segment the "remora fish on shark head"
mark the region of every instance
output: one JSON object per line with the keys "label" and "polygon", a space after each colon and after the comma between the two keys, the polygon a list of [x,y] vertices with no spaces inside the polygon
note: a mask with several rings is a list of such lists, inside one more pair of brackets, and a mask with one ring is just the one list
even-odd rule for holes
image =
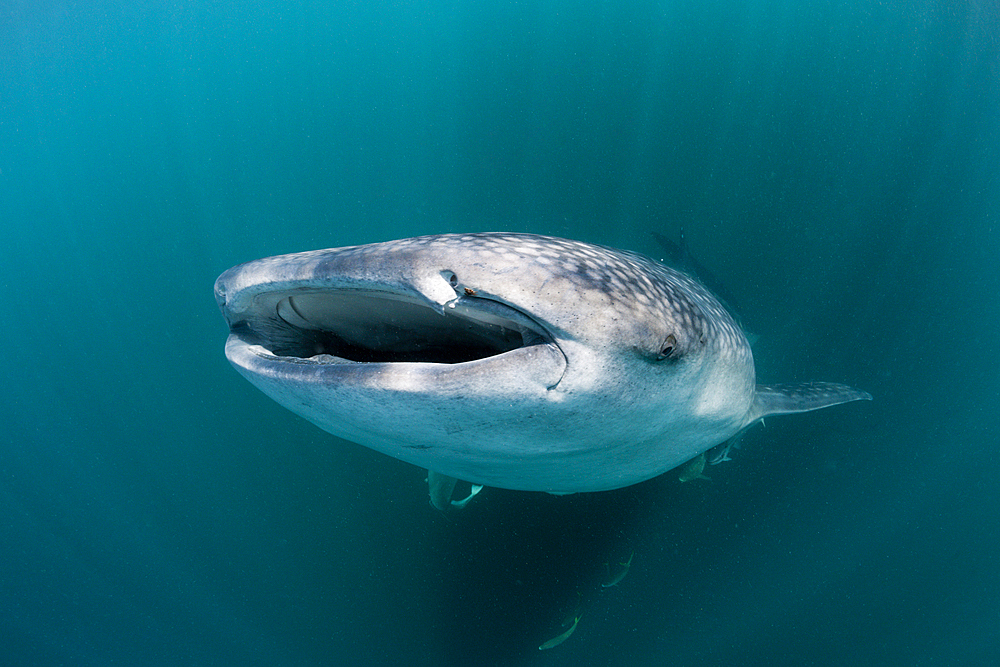
{"label": "remora fish on shark head", "polygon": [[333,434],[447,476],[486,486],[563,493],[616,489],[649,479],[696,457],[768,415],[801,412],[872,397],[866,393],[839,384],[757,385],[751,350],[742,331],[713,295],[689,276],[638,254],[569,240],[519,233],[477,233],[440,235],[271,257],[236,266],[218,277],[214,293],[230,328],[225,354],[239,372],[275,401]]}

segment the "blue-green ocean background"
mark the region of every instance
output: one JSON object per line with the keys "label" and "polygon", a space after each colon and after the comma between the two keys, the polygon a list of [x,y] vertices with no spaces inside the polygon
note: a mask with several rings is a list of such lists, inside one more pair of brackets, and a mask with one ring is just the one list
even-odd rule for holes
{"label": "blue-green ocean background", "polygon": [[[0,228],[3,362],[0,418],[0,663],[7,665],[816,665],[1000,665],[1000,362],[1000,10],[993,0],[785,0],[425,2],[7,0],[0,5]],[[734,461],[708,470],[714,481],[680,484],[672,473],[621,491],[565,497],[487,489],[461,514],[444,518],[428,506],[423,471],[326,435],[263,396],[232,370],[222,354],[226,328],[211,295],[214,278],[233,264],[273,254],[451,231],[516,230],[560,235],[665,256],[652,231],[676,240],[683,228],[693,255],[732,293],[751,331],[761,381],[838,380],[871,391],[876,401],[768,421],[750,433]],[[537,650],[575,610],[584,613],[573,637],[550,652]],[[635,553],[631,571],[618,587],[600,588],[607,567]]]}

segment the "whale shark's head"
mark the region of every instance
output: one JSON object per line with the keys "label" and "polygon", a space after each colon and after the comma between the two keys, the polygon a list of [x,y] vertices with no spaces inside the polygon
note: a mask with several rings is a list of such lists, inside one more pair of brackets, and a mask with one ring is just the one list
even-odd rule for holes
{"label": "whale shark's head", "polygon": [[689,277],[642,256],[584,243],[527,234],[486,233],[432,236],[272,257],[234,267],[218,278],[214,293],[230,328],[226,356],[245,377],[279,403],[331,433],[432,470],[470,482],[515,489],[569,492],[617,488],[641,481],[680,464],[737,433],[762,412],[754,409],[754,366],[749,346],[739,327],[710,293]]}

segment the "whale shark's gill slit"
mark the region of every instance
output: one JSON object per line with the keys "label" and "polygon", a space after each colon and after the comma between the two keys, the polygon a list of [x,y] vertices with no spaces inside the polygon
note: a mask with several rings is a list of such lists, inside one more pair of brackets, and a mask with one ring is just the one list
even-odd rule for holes
{"label": "whale shark's gill slit", "polygon": [[483,359],[531,345],[547,342],[543,331],[526,323],[527,317],[510,307],[480,299],[461,299],[442,312],[415,300],[380,292],[344,290],[287,295],[277,300],[276,317],[251,327],[262,345],[276,356],[304,359],[374,363],[415,362],[453,364]]}

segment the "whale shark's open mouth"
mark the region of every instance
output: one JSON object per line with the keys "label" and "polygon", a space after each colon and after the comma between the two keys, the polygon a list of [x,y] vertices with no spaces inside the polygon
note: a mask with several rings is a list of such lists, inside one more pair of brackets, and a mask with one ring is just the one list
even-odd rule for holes
{"label": "whale shark's open mouth", "polygon": [[529,346],[551,344],[553,340],[543,327],[522,311],[492,300],[471,296],[459,296],[440,309],[411,295],[366,289],[300,290],[265,293],[256,296],[253,310],[231,325],[231,333],[247,343],[261,346],[272,355],[292,361],[323,363],[380,363],[413,362],[454,364],[484,359]]}

